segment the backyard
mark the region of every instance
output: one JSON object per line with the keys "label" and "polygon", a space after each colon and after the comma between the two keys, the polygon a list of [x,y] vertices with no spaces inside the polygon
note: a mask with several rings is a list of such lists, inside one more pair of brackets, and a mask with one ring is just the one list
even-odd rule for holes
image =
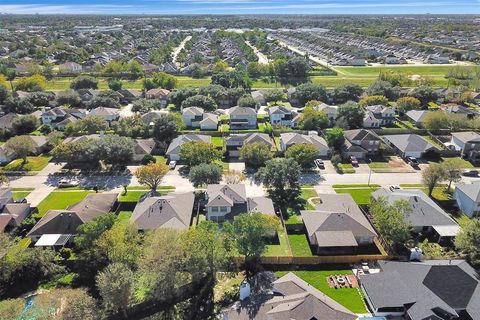
{"label": "backyard", "polygon": [[288,238],[293,256],[298,257],[312,256],[312,254],[307,238],[305,234],[290,234],[289,233]]}

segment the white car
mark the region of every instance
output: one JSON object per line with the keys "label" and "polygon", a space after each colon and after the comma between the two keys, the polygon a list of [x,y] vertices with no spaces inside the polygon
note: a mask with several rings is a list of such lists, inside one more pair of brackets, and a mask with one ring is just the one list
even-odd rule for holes
{"label": "white car", "polygon": [[176,166],[177,162],[175,161],[170,161],[169,164],[169,168],[172,170],[176,168]]}
{"label": "white car", "polygon": [[58,187],[61,188],[71,187],[75,187],[79,185],[79,181],[78,180],[62,179],[59,182]]}

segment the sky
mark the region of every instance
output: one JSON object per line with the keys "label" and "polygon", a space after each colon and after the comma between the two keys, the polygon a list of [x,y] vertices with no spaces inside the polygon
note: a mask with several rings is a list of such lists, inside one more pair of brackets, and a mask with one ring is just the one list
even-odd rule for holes
{"label": "sky", "polygon": [[0,0],[0,12],[18,14],[165,14],[422,14],[426,13],[437,14],[480,14],[480,0],[440,0],[436,1],[430,0],[75,0]]}

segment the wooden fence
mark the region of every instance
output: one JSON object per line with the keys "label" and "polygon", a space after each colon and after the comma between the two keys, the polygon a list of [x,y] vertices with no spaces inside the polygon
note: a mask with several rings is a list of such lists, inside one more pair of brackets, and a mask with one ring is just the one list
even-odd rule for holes
{"label": "wooden fence", "polygon": [[377,254],[379,255],[352,255],[330,256],[322,256],[300,257],[279,256],[265,257],[261,258],[261,264],[282,265],[307,265],[330,264],[351,264],[365,262],[369,261],[388,260],[394,259],[392,256]]}

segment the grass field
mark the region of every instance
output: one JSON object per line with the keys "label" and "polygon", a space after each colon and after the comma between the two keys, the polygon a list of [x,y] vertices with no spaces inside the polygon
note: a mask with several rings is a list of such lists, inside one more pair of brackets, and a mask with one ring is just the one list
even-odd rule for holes
{"label": "grass field", "polygon": [[91,192],[87,191],[54,191],[49,194],[38,206],[38,214],[36,214],[36,217],[42,217],[49,210],[56,210],[65,209],[69,206],[78,202],[82,200]]}
{"label": "grass field", "polygon": [[22,159],[18,159],[11,162],[2,168],[2,170],[7,171],[23,171],[27,172],[36,171],[40,171],[47,166],[48,163],[51,159],[51,157],[44,156],[32,157],[34,156],[30,157],[27,157],[27,163],[23,164],[23,160]]}
{"label": "grass field", "polygon": [[307,238],[305,234],[289,234],[288,237],[293,256],[303,257],[306,256],[312,256],[312,254]]}
{"label": "grass field", "polygon": [[[338,289],[330,288],[327,281],[327,277],[331,275],[346,275],[353,274],[351,270],[330,270],[326,271],[296,271],[293,273],[334,300],[336,301],[354,313],[368,313],[364,303],[363,298],[360,292],[357,288],[346,288]],[[287,272],[282,271],[274,273],[279,277],[284,276]]]}

